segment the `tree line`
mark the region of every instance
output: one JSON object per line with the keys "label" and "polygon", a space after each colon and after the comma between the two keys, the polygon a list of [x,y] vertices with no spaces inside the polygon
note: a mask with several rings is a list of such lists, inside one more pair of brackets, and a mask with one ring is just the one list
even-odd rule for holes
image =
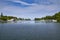
{"label": "tree line", "polygon": [[1,13],[0,18],[0,20],[5,21],[13,19],[16,20],[28,20],[26,21],[31,20],[30,18],[26,19],[28,18],[23,19],[25,18],[19,18],[12,16],[4,16],[3,13]]}
{"label": "tree line", "polygon": [[57,20],[57,22],[60,22],[60,12],[59,12],[57,13],[56,13],[52,16],[47,16],[40,18],[36,18],[33,20]]}

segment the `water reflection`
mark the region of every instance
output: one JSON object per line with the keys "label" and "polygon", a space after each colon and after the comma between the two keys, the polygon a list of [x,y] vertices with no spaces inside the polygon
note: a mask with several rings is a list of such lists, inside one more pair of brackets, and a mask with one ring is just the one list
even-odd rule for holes
{"label": "water reflection", "polygon": [[4,27],[4,23],[3,23],[1,24],[0,25],[0,40],[1,40],[3,31]]}
{"label": "water reflection", "polygon": [[35,21],[35,23],[45,23],[45,21]]}
{"label": "water reflection", "polygon": [[[60,23],[49,23],[45,24],[44,22],[38,21],[18,21],[14,23],[18,23],[16,24],[12,24],[15,22],[9,23],[11,24],[5,23],[1,23],[0,26],[0,40],[60,40]],[[21,24],[20,25],[20,23],[21,23]]]}
{"label": "water reflection", "polygon": [[3,21],[5,22],[0,22],[0,24],[11,23],[17,23],[17,21]]}
{"label": "water reflection", "polygon": [[35,20],[29,21],[23,21],[19,20],[21,21],[12,21],[0,22],[1,23],[56,23],[58,22],[46,21],[42,21],[44,20],[40,21],[33,21]]}

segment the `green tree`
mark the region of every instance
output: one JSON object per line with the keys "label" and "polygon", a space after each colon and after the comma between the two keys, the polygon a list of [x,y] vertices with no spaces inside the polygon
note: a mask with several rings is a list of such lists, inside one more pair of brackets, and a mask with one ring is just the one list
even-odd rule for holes
{"label": "green tree", "polygon": [[54,15],[53,16],[56,21],[57,19],[57,22],[60,22],[60,12],[59,12]]}
{"label": "green tree", "polygon": [[33,20],[38,20],[38,21],[42,19],[40,18],[36,18]]}

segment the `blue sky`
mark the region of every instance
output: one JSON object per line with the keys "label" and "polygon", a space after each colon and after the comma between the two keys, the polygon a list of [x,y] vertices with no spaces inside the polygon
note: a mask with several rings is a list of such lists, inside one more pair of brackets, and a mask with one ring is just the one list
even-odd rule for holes
{"label": "blue sky", "polygon": [[6,15],[13,16],[24,18],[31,18],[32,19],[36,17],[36,18],[39,17],[37,18],[43,17],[49,15],[53,15],[58,12],[60,11],[60,0],[0,0],[0,13],[3,12],[5,16]]}

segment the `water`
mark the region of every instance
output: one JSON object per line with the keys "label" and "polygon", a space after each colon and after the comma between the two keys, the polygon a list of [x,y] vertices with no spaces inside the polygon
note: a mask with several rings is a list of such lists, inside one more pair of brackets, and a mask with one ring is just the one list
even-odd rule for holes
{"label": "water", "polygon": [[0,40],[60,40],[60,23],[44,23],[40,22],[40,23],[32,21],[22,21],[24,22],[18,21],[20,22],[17,22],[13,23],[15,22],[9,23],[0,23]]}

